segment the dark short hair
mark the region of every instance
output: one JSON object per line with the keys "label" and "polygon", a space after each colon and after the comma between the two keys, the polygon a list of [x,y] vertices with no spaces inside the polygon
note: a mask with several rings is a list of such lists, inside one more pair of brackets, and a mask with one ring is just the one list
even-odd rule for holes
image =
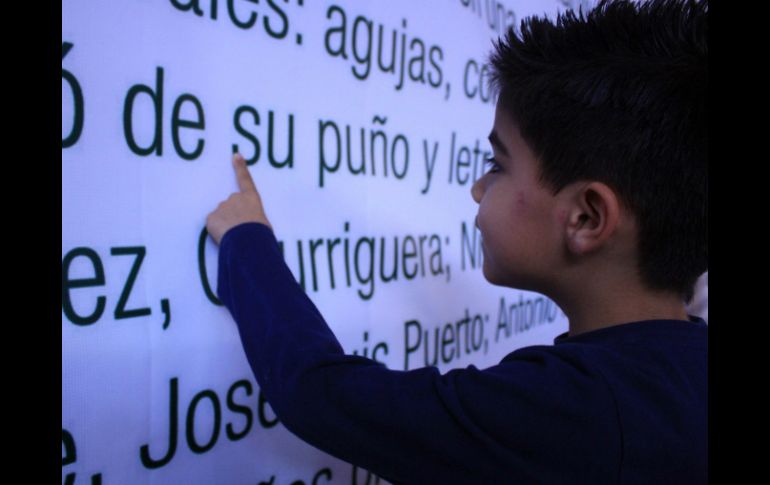
{"label": "dark short hair", "polygon": [[638,221],[637,267],[641,281],[652,290],[677,291],[688,304],[692,300],[696,279],[708,269],[707,85],[707,1],[683,0],[652,0],[638,4],[623,0],[602,0],[586,15],[569,10],[557,15],[556,23],[534,16],[522,20],[520,39],[512,26],[501,41],[499,37],[489,57],[489,87],[505,111],[514,119],[523,137],[540,161],[539,182],[556,194],[567,185],[578,180],[598,180],[610,186]]}

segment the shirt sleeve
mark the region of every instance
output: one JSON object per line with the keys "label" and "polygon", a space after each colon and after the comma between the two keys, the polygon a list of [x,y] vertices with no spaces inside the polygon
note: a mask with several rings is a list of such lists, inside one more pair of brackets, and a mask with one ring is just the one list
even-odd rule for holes
{"label": "shirt sleeve", "polygon": [[[594,462],[599,452],[579,441],[590,434],[594,446],[603,439],[613,440],[617,429],[607,422],[607,436],[602,435],[602,423],[608,420],[607,395],[596,396],[596,381],[565,360],[547,358],[534,348],[514,353],[520,357],[482,371],[472,365],[441,374],[435,366],[400,372],[363,356],[347,355],[326,322],[297,282],[285,263],[272,230],[262,223],[244,223],[225,232],[220,245],[217,293],[236,321],[247,360],[265,397],[286,428],[306,442],[338,458],[371,471],[394,483],[500,483],[501,471],[507,471],[507,479],[538,480],[555,476],[554,457],[564,465],[574,460],[577,467],[586,467],[574,453],[574,447],[588,449]],[[594,405],[598,422],[587,416],[577,417],[556,409],[562,402],[577,402],[585,406]],[[606,471],[595,465],[584,473],[587,481]],[[542,388],[548,373],[553,385],[561,387],[558,393]]]}

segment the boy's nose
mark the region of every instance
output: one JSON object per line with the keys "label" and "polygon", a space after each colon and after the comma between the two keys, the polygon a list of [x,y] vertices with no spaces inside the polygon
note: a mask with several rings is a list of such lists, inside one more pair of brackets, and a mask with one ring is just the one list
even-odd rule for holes
{"label": "boy's nose", "polygon": [[483,193],[482,185],[482,181],[483,177],[476,180],[473,184],[471,189],[471,193],[472,197],[476,203],[480,204]]}

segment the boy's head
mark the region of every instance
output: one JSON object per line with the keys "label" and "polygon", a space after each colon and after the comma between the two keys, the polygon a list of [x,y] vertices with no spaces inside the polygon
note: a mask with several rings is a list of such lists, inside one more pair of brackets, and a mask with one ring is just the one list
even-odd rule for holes
{"label": "boy's head", "polygon": [[[707,212],[708,207],[706,94],[707,90],[707,1],[683,0],[652,0],[640,3],[601,0],[587,16],[569,11],[558,16],[556,24],[534,16],[523,20],[520,39],[512,27],[490,56],[490,88],[498,94],[495,127],[508,132],[495,135],[531,154],[535,162],[530,169],[516,166],[517,151],[508,159],[493,142],[500,163],[512,166],[486,173],[474,187],[474,198],[481,203],[482,196],[502,200],[504,190],[515,199],[498,206],[497,212],[518,212],[517,238],[532,238],[525,243],[532,260],[553,248],[536,246],[537,230],[552,231],[553,226],[529,227],[526,221],[536,221],[538,209],[546,210],[544,194],[551,196],[548,218],[571,217],[559,206],[579,190],[587,189],[602,203],[615,200],[620,213],[606,212],[607,221],[633,221],[636,272],[641,283],[650,290],[675,292],[689,303],[697,278],[708,269]],[[477,219],[485,239],[495,244],[485,232],[504,230],[492,228],[493,211],[481,205]],[[528,169],[534,186],[524,197],[516,191]],[[538,281],[519,280],[519,287],[538,289]],[[586,211],[593,210],[590,199],[584,199]],[[628,229],[628,222],[621,222],[618,231]]]}

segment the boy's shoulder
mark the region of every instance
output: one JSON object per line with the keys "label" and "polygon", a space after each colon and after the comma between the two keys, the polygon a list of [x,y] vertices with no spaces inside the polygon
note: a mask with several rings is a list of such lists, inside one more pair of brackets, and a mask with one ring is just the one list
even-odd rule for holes
{"label": "boy's shoulder", "polygon": [[535,345],[523,347],[511,352],[503,358],[496,368],[505,374],[511,371],[513,379],[520,379],[523,373],[534,381],[553,378],[563,383],[569,380],[585,383],[591,381],[596,385],[609,384],[625,386],[639,380],[646,380],[646,376],[656,376],[664,381],[669,380],[666,373],[676,369],[698,381],[705,376],[707,365],[708,324],[702,318],[690,315],[689,321],[677,320],[648,320],[629,322],[587,332],[571,337],[565,332],[555,337],[553,345]]}

